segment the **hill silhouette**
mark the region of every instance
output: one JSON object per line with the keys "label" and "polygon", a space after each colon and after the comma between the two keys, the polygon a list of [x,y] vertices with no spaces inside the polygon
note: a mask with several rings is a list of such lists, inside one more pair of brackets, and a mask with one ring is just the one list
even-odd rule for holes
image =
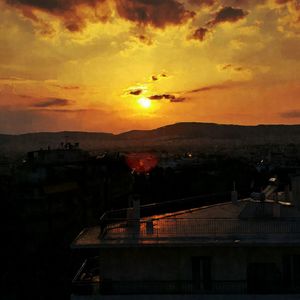
{"label": "hill silhouette", "polygon": [[194,145],[198,143],[202,145],[217,144],[224,144],[229,145],[234,143],[243,144],[258,144],[275,143],[279,144],[292,143],[300,143],[300,125],[262,125],[252,126],[230,125],[208,123],[185,122],[164,126],[156,129],[148,130],[134,130],[118,134],[98,132],[78,132],[74,131],[52,132],[29,133],[16,135],[0,134],[0,152],[21,152],[35,150],[50,147],[55,148],[59,146],[61,142],[79,142],[82,148],[90,150],[103,149],[121,149],[141,147],[156,147],[160,145],[172,145],[173,147],[190,144]]}

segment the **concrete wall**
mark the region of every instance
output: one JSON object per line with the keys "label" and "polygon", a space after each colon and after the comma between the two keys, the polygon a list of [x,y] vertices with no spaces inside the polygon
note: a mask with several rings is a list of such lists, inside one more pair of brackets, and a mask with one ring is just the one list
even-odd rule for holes
{"label": "concrete wall", "polygon": [[139,248],[124,248],[102,249],[100,255],[100,271],[103,278],[118,281],[126,281],[130,280],[137,281],[150,280],[192,280],[192,265],[191,258],[197,256],[210,256],[212,259],[212,280],[247,280],[247,267],[248,263],[264,263],[268,262],[275,263],[280,271],[282,271],[282,256],[300,254],[300,248],[256,247],[176,247],[141,247]]}

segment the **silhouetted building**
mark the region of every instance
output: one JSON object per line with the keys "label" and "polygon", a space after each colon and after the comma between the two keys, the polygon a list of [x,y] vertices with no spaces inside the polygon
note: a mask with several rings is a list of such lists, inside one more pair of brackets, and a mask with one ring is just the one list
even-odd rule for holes
{"label": "silhouetted building", "polygon": [[[157,299],[163,295],[175,294],[179,295],[212,294],[228,295],[233,294],[300,294],[300,212],[297,207],[288,202],[279,202],[271,200],[258,201],[249,199],[215,205],[151,217],[139,218],[138,204],[128,210],[128,218],[122,219],[101,218],[101,226],[86,229],[80,233],[71,246],[76,249],[92,251],[99,256],[91,261],[87,260],[74,278],[72,299],[101,299],[101,295],[106,295],[107,300],[109,295],[157,295]],[[299,201],[296,187],[294,202]]]}

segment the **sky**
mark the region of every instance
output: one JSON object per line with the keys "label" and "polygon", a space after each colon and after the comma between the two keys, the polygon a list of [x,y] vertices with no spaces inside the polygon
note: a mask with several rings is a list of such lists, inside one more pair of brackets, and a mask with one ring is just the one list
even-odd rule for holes
{"label": "sky", "polygon": [[206,122],[249,125],[262,124],[300,124],[300,0],[0,0],[0,133],[16,134],[28,132],[75,130],[80,131],[96,131],[117,133],[133,129],[150,129],[178,122]]}

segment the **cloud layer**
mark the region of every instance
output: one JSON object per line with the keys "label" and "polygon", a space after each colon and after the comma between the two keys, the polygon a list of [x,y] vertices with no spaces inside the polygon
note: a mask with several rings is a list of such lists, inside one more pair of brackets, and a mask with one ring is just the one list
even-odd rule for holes
{"label": "cloud layer", "polygon": [[226,6],[217,11],[214,16],[213,19],[206,23],[205,26],[200,27],[195,30],[191,37],[193,39],[201,41],[205,40],[206,37],[208,32],[219,24],[221,23],[228,22],[233,23],[245,18],[248,14],[249,13],[240,8],[235,8],[230,6]]}
{"label": "cloud layer", "polygon": [[187,10],[183,4],[178,1],[174,0],[116,0],[116,8],[119,15],[120,16],[125,19],[136,23],[143,26],[148,25],[158,28],[163,28],[169,25],[178,25],[184,23],[191,18],[195,16],[195,12]]}
{"label": "cloud layer", "polygon": [[216,14],[213,20],[209,21],[207,25],[211,27],[215,26],[220,23],[227,22],[236,22],[245,17],[248,13],[243,10],[243,9],[231,7],[230,5],[219,10]]}
{"label": "cloud layer", "polygon": [[73,103],[73,101],[67,99],[55,98],[47,98],[49,99],[44,99],[34,103],[32,106],[35,107],[40,108],[55,107],[59,106],[59,107],[63,106],[67,106]]}
{"label": "cloud layer", "polygon": [[164,99],[169,100],[169,101],[174,103],[181,102],[185,101],[185,98],[183,97],[176,97],[175,95],[171,94],[156,94],[158,95],[153,95],[148,98],[151,100],[162,100]]}
{"label": "cloud layer", "polygon": [[187,9],[182,3],[176,0],[87,0],[45,0],[41,1],[37,0],[5,0],[7,4],[21,10],[24,16],[38,23],[42,22],[37,13],[39,11],[45,12],[61,19],[65,27],[70,31],[79,31],[86,26],[87,22],[107,22],[115,13],[121,18],[132,22],[140,26],[151,26],[157,28],[164,28],[169,25],[179,25],[186,22],[195,16],[195,12]]}

